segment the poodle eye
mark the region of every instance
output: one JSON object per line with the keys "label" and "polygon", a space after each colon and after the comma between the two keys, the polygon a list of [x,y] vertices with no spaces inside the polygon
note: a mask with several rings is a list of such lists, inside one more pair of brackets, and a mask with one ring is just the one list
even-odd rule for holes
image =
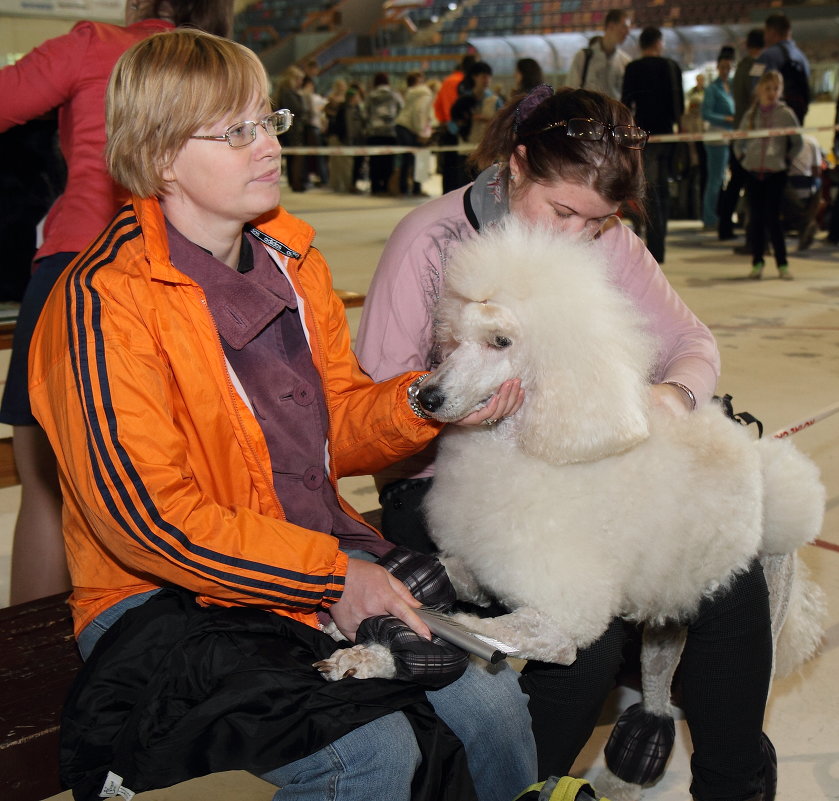
{"label": "poodle eye", "polygon": [[494,338],[494,340],[489,344],[493,347],[499,349],[504,349],[509,347],[512,345],[512,341],[508,338],[504,336],[499,335]]}

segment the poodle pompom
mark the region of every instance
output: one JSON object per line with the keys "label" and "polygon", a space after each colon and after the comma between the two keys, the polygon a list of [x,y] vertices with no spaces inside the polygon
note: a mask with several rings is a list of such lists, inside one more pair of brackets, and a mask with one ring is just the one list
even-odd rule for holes
{"label": "poodle pompom", "polygon": [[821,481],[818,467],[789,441],[770,438],[757,441],[756,446],[760,453],[764,478],[764,518],[763,539],[761,549],[763,553],[772,554],[791,552],[802,545],[815,539],[821,531],[824,515],[826,496],[825,488]]}

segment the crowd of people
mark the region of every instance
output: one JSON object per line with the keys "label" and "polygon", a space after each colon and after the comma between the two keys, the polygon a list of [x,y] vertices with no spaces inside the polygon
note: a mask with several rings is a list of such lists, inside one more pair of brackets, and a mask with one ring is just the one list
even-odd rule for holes
{"label": "crowd of people", "polygon": [[[0,69],[0,85],[52,68],[63,148],[86,134],[91,151],[69,164],[70,172],[22,309],[2,414],[13,426],[25,500],[15,537],[14,601],[71,588],[70,604],[84,669],[64,709],[62,778],[81,796],[95,792],[118,764],[121,796],[217,770],[246,769],[277,785],[276,799],[371,798],[508,801],[539,778],[567,772],[590,735],[620,665],[628,627],[619,618],[568,667],[529,660],[521,676],[507,664],[492,672],[471,664],[423,685],[385,680],[325,682],[312,666],[336,647],[327,626],[354,642],[370,619],[387,619],[409,643],[426,645],[432,634],[415,612],[426,581],[445,586],[420,504],[434,479],[434,441],[445,429],[422,409],[415,392],[440,359],[432,322],[450,254],[508,214],[552,230],[609,249],[615,281],[643,314],[662,345],[650,377],[653,414],[688,414],[711,400],[721,366],[715,339],[672,289],[660,266],[664,262],[673,144],[648,139],[677,129],[686,107],[679,66],[664,55],[662,31],[645,27],[635,61],[621,51],[632,21],[625,11],[608,12],[603,32],[574,58],[574,85],[552,90],[534,59],[521,59],[508,98],[492,87],[492,66],[469,55],[435,88],[415,71],[400,92],[379,72],[369,89],[339,81],[324,91],[315,64],[287,69],[273,90],[257,56],[228,38],[231,3],[183,3],[128,0],[125,27],[84,23],[10,71]],[[683,703],[693,745],[691,795],[698,801],[773,801],[776,759],[762,727],[773,661],[768,589],[758,562],[704,600],[690,622],[681,668]],[[365,302],[355,357],[343,308],[311,227],[280,206],[282,147],[328,144],[382,146],[427,144],[472,144],[469,156],[451,148],[439,154],[444,193],[407,214],[388,240]],[[752,279],[762,276],[768,230],[781,278],[790,278],[779,212],[792,161],[812,172],[817,156],[794,134],[708,147],[703,222],[727,235],[723,177],[731,153],[740,165],[748,203]],[[733,53],[724,48],[700,105],[702,118],[722,130],[796,126],[802,114],[780,100],[796,47],[775,14],[765,25],[766,48],[750,56],[750,99],[738,117]],[[422,159],[384,153],[363,156],[287,154],[285,173],[291,192],[319,183],[356,193],[366,168],[372,194],[422,194]],[[381,533],[369,527],[337,492],[340,476],[374,474],[384,515]],[[502,383],[485,406],[451,425],[482,426],[516,414],[528,399],[519,379]],[[645,241],[616,218],[623,208],[643,209]],[[45,111],[22,92],[12,118],[20,122]],[[70,112],[81,103],[98,114],[94,137]],[[790,182],[810,214],[809,185]],[[71,75],[66,60],[82,52],[90,58]],[[59,216],[78,195],[82,204],[66,223]],[[165,741],[140,735],[166,729]]]}
{"label": "crowd of people", "polygon": [[[738,60],[734,46],[722,45],[716,61],[716,75],[698,73],[695,86],[685,93],[680,65],[666,55],[663,32],[652,25],[639,31],[640,58],[633,59],[622,49],[633,23],[628,10],[613,9],[605,15],[603,31],[573,57],[564,84],[601,92],[628,105],[637,123],[653,136],[678,132],[701,135],[754,126],[770,120],[794,122],[785,109],[761,116],[746,113],[762,103],[756,93],[758,79],[764,70],[778,73],[781,88],[773,104],[785,106],[801,125],[809,100],[795,75],[809,79],[809,63],[792,38],[789,20],[782,14],[770,14],[764,26],[748,32],[744,55]],[[664,263],[668,221],[672,205],[671,184],[674,176],[687,182],[699,200],[685,211],[700,218],[703,230],[716,231],[721,240],[733,240],[735,224],[743,223],[747,240],[734,250],[751,255],[756,268],[764,261],[754,251],[770,239],[782,278],[792,278],[785,250],[779,245],[779,231],[764,226],[767,219],[777,219],[784,233],[796,232],[799,251],[810,247],[826,210],[821,190],[824,159],[813,156],[810,139],[803,158],[801,137],[773,137],[739,150],[723,140],[697,140],[686,142],[651,142],[643,153],[647,191],[642,204],[623,210],[642,229],[647,246],[659,263]],[[376,73],[370,89],[338,78],[324,98],[313,89],[318,65],[310,65],[308,92],[289,93],[288,83],[303,79],[303,71],[293,66],[280,79],[276,105],[306,116],[306,130],[285,134],[284,145],[433,145],[444,194],[474,180],[467,152],[479,144],[490,121],[505,101],[544,82],[541,66],[532,57],[519,59],[511,87],[494,86],[492,65],[466,54],[456,69],[441,81],[427,82],[421,72],[408,73],[404,87],[393,88],[386,73]],[[289,186],[296,192],[321,183],[338,192],[359,193],[366,178],[371,195],[420,196],[432,168],[430,153],[370,155],[287,156]],[[743,189],[757,181],[773,188],[771,192],[744,194]],[[772,199],[769,209],[754,208],[754,198]],[[780,147],[784,155],[780,162],[765,156]],[[762,158],[754,160],[758,145]],[[749,167],[742,165],[749,151]]]}

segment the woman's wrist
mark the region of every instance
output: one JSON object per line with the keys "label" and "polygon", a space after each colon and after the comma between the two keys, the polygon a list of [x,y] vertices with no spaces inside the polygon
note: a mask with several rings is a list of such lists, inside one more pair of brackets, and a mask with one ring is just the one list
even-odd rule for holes
{"label": "woman's wrist", "polygon": [[431,419],[430,415],[426,413],[418,399],[418,395],[421,384],[431,373],[426,373],[417,377],[409,386],[407,390],[407,398],[408,404],[416,416],[422,419]]}
{"label": "woman's wrist", "polygon": [[688,387],[680,382],[668,380],[669,381],[663,381],[662,384],[669,385],[679,389],[686,400],[687,400],[691,410],[695,410],[697,403],[696,398],[692,390]]}

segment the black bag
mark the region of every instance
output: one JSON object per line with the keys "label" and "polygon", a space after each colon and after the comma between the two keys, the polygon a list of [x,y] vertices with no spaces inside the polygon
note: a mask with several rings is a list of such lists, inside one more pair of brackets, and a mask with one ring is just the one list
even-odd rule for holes
{"label": "black bag", "polygon": [[802,126],[811,100],[811,94],[808,76],[804,66],[801,62],[793,60],[790,56],[790,51],[783,41],[779,43],[785,55],[785,60],[780,69],[784,84],[783,96],[786,103],[795,113]]}

